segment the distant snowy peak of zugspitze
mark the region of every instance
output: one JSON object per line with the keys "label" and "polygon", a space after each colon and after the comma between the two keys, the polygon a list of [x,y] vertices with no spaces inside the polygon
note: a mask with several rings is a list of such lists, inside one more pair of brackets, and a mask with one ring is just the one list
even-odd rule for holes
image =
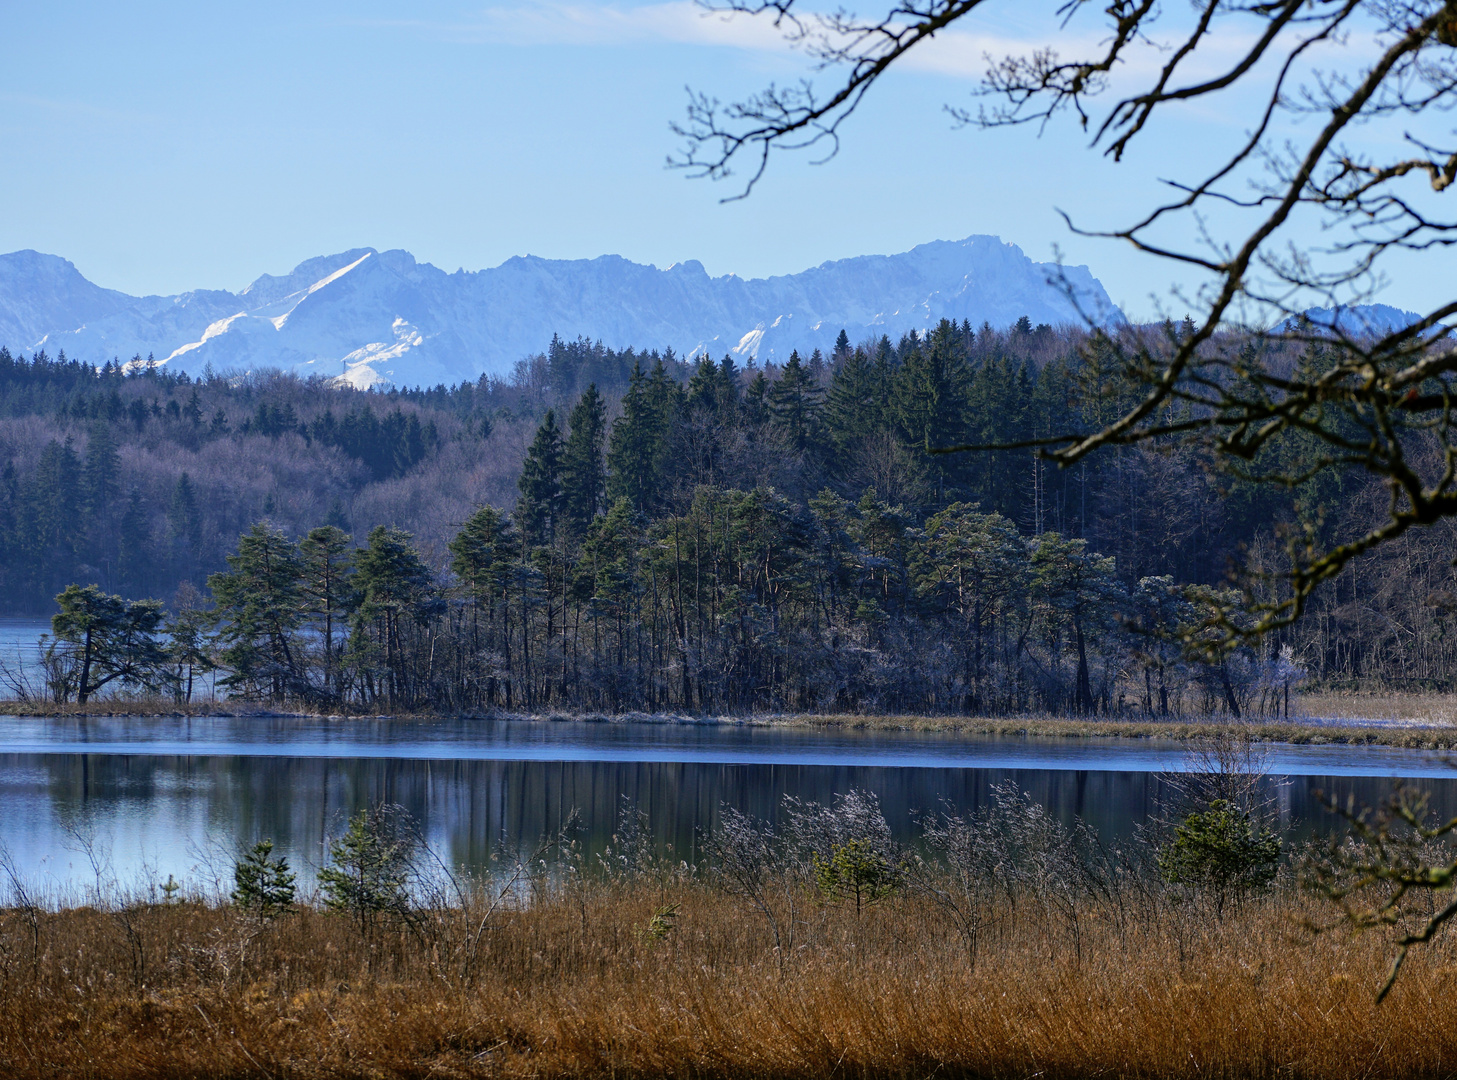
{"label": "distant snowy peak of zugspitze", "polygon": [[239,293],[202,290],[169,297],[131,297],[91,284],[66,260],[29,251],[0,256],[0,343],[94,362],[149,355],[169,367],[190,372],[280,368],[338,379],[356,386],[450,383],[509,372],[518,359],[541,351],[554,334],[599,340],[609,347],[672,348],[681,356],[734,354],[739,360],[782,361],[794,350],[829,349],[842,328],[853,340],[927,330],[944,318],[1003,328],[1025,315],[1035,323],[1122,322],[1122,315],[1087,268],[1034,263],[1017,247],[986,235],[924,244],[900,255],[849,257],[798,273],[762,279],[711,276],[694,260],[659,269],[610,255],[584,261],[515,257],[492,269],[448,274],[403,252],[363,248],[308,260],[286,275],[260,277]]}

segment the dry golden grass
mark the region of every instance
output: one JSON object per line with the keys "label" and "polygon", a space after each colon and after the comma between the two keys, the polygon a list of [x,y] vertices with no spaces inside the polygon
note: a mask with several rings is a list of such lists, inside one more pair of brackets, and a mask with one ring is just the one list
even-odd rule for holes
{"label": "dry golden grass", "polygon": [[1232,736],[1259,742],[1385,746],[1418,749],[1449,749],[1457,746],[1457,726],[1450,730],[1416,725],[1404,726],[1345,724],[1315,724],[1295,718],[1291,720],[1160,720],[1041,717],[986,718],[801,714],[776,718],[770,722],[786,726],[871,731],[905,731],[982,736],[1055,738],[1153,738],[1190,741]]}
{"label": "dry golden grass", "polygon": [[[264,926],[235,911],[191,903],[42,914],[35,926],[16,909],[0,917],[0,1075],[7,1077],[777,1077],[1273,1077],[1442,1077],[1457,1074],[1457,968],[1444,945],[1414,956],[1392,996],[1380,1007],[1372,999],[1389,953],[1381,937],[1306,933],[1300,920],[1329,913],[1294,893],[1245,906],[1223,920],[1163,904],[1125,919],[1085,917],[1078,931],[1027,902],[999,910],[972,966],[961,940],[922,898],[895,897],[856,916],[853,907],[808,905],[796,949],[782,958],[773,952],[765,926],[741,902],[701,884],[646,884],[571,891],[492,917],[473,979],[449,961],[449,927],[423,938],[396,932],[367,944],[348,921],[305,908]],[[643,933],[656,910],[677,904],[677,925],[659,941]]]}
{"label": "dry golden grass", "polygon": [[[765,714],[746,717],[702,717],[644,714],[555,713],[537,714],[493,710],[483,714],[399,713],[392,718],[426,720],[449,718],[512,720],[528,723],[562,721],[721,724],[864,731],[939,733],[968,736],[1201,740],[1231,736],[1261,742],[1393,747],[1428,750],[1457,749],[1457,695],[1331,693],[1310,694],[1301,699],[1301,716],[1286,720],[1209,718],[1203,719],[1074,718],[1047,716],[984,717],[856,714]],[[85,705],[0,701],[0,716],[72,718],[78,717],[249,716],[289,717],[375,717],[377,712],[343,708],[329,714],[292,708],[274,710],[252,702],[226,701],[177,705],[167,699],[107,699]]]}
{"label": "dry golden grass", "polygon": [[1457,727],[1457,694],[1445,694],[1433,692],[1411,693],[1377,691],[1367,692],[1316,691],[1300,695],[1300,708],[1305,715],[1344,720],[1404,721],[1441,726]]}
{"label": "dry golden grass", "polygon": [[64,718],[85,717],[122,717],[199,716],[251,716],[295,715],[291,712],[275,713],[257,703],[237,701],[229,702],[210,701],[179,704],[169,698],[151,697],[107,698],[81,705],[74,702],[60,703],[37,701],[0,700],[0,716]]}

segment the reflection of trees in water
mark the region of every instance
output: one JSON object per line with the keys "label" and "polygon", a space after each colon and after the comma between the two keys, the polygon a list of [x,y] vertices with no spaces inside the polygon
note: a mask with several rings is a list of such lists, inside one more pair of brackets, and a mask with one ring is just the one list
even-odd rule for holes
{"label": "reflection of trees in water", "polygon": [[[589,859],[606,848],[624,801],[646,813],[658,853],[694,860],[702,831],[715,829],[723,803],[757,817],[776,821],[785,795],[827,803],[834,794],[862,788],[876,793],[897,840],[908,843],[916,834],[914,815],[946,803],[967,811],[988,804],[992,785],[1011,778],[1064,823],[1080,815],[1108,842],[1124,841],[1155,807],[1160,781],[1147,772],[917,768],[645,762],[576,762],[207,756],[80,755],[0,755],[0,779],[33,775],[61,843],[60,823],[84,815],[102,824],[110,816],[143,814],[157,822],[185,822],[227,842],[269,838],[304,873],[321,862],[325,838],[340,829],[350,813],[378,802],[399,802],[418,818],[443,859],[483,869],[493,850],[521,851],[560,829],[573,808],[581,810],[582,842]],[[1296,778],[1275,790],[1281,825],[1305,834],[1331,825],[1313,795],[1318,788],[1374,804],[1391,789],[1386,778]],[[1457,781],[1427,781],[1438,813],[1457,810]],[[124,878],[131,853],[115,851],[117,870]],[[1,802],[24,780],[0,786]],[[33,849],[43,849],[49,840],[32,836]]]}

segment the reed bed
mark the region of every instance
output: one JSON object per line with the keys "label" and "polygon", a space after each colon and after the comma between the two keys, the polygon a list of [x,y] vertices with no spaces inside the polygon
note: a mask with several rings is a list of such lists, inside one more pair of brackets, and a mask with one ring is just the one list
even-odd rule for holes
{"label": "reed bed", "polygon": [[1154,720],[1131,718],[1024,716],[993,718],[800,714],[777,717],[762,722],[786,726],[871,731],[899,731],[997,737],[1161,739],[1194,743],[1225,737],[1257,742],[1302,745],[1384,746],[1429,750],[1445,750],[1457,747],[1457,729],[1418,721],[1363,723],[1353,719],[1336,719],[1319,722],[1307,719],[1278,720],[1205,717]]}
{"label": "reed bed", "polygon": [[[305,904],[269,922],[221,904],[134,902],[57,911],[11,908],[0,913],[0,1074],[9,1077],[778,1077],[1227,1077],[1442,1077],[1457,1074],[1457,964],[1442,942],[1413,956],[1390,998],[1373,1001],[1390,949],[1379,934],[1312,933],[1304,925],[1331,912],[1290,886],[1224,912],[1148,897],[1142,905],[1098,909],[1073,920],[1028,898],[988,908],[975,953],[924,894],[896,895],[863,909],[804,896],[794,946],[776,952],[766,921],[741,900],[702,880],[640,880],[542,890],[510,910],[447,909],[418,926],[363,933],[355,923]],[[474,962],[462,967],[458,945],[486,917]]]}

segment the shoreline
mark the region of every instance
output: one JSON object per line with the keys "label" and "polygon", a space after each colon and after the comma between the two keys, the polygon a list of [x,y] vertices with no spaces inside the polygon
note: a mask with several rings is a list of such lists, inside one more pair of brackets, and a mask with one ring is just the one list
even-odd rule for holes
{"label": "shoreline", "polygon": [[1254,742],[1311,745],[1377,746],[1424,750],[1457,750],[1457,725],[1415,719],[1316,717],[1298,717],[1288,720],[1216,718],[1117,719],[1113,718],[924,716],[785,713],[742,716],[701,716],[674,714],[493,710],[470,712],[327,713],[316,711],[233,706],[216,702],[177,705],[171,702],[107,701],[78,706],[0,700],[0,717],[50,719],[110,718],[167,719],[207,717],[273,719],[324,719],[337,721],[466,719],[534,723],[678,724],[695,726],[754,727],[1011,738],[1067,739],[1096,738],[1186,741],[1234,735]]}

